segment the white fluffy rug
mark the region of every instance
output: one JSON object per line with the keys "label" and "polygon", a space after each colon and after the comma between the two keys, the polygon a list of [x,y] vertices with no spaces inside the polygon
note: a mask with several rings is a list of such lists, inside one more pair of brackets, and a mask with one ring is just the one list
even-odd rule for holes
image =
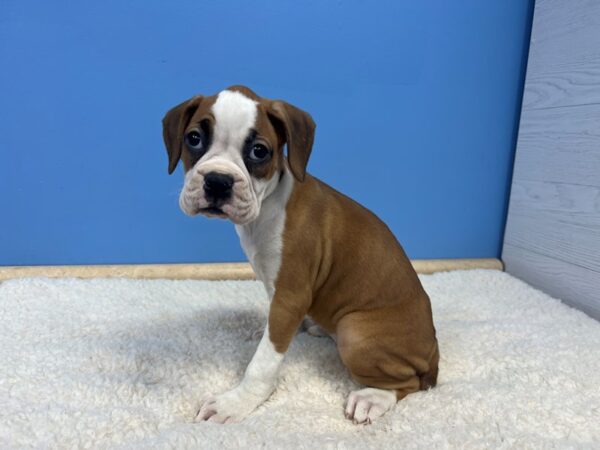
{"label": "white fluffy rug", "polygon": [[294,341],[284,363],[278,388],[271,399],[241,424],[192,423],[199,399],[207,392],[218,393],[236,385],[258,342],[251,335],[264,324],[268,307],[263,289],[257,282],[241,282],[41,279],[13,280],[0,284],[0,448],[75,448],[340,448],[591,448],[600,446],[600,324],[502,272],[494,271],[463,271],[421,276],[431,297],[441,352],[439,384],[435,389],[408,396],[381,420],[369,426],[356,426],[344,419],[343,408],[347,394],[355,386],[340,363],[333,341],[301,333]]}

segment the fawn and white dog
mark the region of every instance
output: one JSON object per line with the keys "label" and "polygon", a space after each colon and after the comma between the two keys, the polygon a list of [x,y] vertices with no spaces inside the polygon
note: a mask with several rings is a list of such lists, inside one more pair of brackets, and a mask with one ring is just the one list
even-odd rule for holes
{"label": "fawn and white dog", "polygon": [[183,162],[185,177],[179,205],[186,214],[225,218],[234,223],[242,245],[257,276],[264,284],[270,300],[270,310],[264,334],[240,384],[227,392],[207,398],[200,408],[196,419],[224,423],[242,420],[270,396],[276,386],[279,368],[289,344],[305,317],[309,317],[335,338],[341,359],[354,380],[367,387],[350,393],[346,406],[345,415],[356,423],[369,423],[388,410],[407,394],[434,386],[437,378],[439,354],[429,299],[404,251],[386,225],[367,209],[307,173],[306,168],[314,139],[315,125],[309,114],[283,101],[264,99],[244,86],[234,86],[211,96],[197,95],[170,110],[163,120],[163,135],[169,158],[169,174],[174,171],[179,161]]}

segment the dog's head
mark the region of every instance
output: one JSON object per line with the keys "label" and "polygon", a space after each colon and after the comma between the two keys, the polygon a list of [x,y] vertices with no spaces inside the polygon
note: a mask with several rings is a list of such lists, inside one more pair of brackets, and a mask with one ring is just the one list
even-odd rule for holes
{"label": "dog's head", "polygon": [[[314,138],[315,125],[309,114],[283,101],[260,98],[248,88],[241,86],[234,86],[212,96],[196,96],[171,109],[163,119],[163,135],[169,158],[169,175],[173,172],[181,158],[185,172],[185,179],[179,202],[182,210],[189,215],[203,214],[210,217],[228,218],[236,224],[249,223],[258,217],[263,200],[274,191],[282,176],[288,169],[297,181],[303,181]],[[287,145],[287,160],[282,150]]]}

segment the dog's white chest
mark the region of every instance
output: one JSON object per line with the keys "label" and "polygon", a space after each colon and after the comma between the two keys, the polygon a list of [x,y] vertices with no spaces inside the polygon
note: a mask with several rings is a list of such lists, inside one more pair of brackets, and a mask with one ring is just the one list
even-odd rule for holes
{"label": "dog's white chest", "polygon": [[293,183],[292,177],[287,173],[274,193],[263,202],[260,213],[257,219],[251,223],[244,225],[236,225],[236,230],[239,236],[241,244],[257,276],[264,284],[270,299],[274,292],[274,286],[281,264],[283,244],[282,236],[286,218],[286,212],[285,208],[292,189]]}
{"label": "dog's white chest", "polygon": [[284,228],[277,222],[269,225],[269,228],[263,228],[237,227],[240,238],[241,244],[257,276],[264,283],[270,297],[274,291],[274,285],[281,262],[281,252],[282,248],[281,235],[281,231],[277,228]]}

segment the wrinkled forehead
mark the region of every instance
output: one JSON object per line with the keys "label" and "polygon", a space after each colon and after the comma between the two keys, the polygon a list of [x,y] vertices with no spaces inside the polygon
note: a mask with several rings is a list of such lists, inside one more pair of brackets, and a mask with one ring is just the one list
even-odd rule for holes
{"label": "wrinkled forehead", "polygon": [[231,129],[243,127],[252,127],[255,125],[260,103],[260,99],[254,95],[251,97],[247,94],[233,90],[225,90],[215,95],[205,97],[193,115],[190,120],[190,125],[196,124],[207,118],[213,126],[218,126],[224,129]]}
{"label": "wrinkled forehead", "polygon": [[231,145],[240,144],[247,137],[251,130],[255,128],[258,111],[257,107],[258,102],[236,91],[225,90],[218,94],[216,99],[210,110],[214,118],[214,139],[226,139]]}
{"label": "wrinkled forehead", "polygon": [[266,108],[269,101],[259,97],[253,92],[240,86],[228,89],[209,97],[205,97],[200,106],[191,119],[188,128],[194,127],[203,120],[208,119],[213,134],[212,138],[213,144],[217,143],[229,146],[239,146],[251,133],[255,132],[273,144],[275,150],[280,144],[277,133],[266,112]]}

